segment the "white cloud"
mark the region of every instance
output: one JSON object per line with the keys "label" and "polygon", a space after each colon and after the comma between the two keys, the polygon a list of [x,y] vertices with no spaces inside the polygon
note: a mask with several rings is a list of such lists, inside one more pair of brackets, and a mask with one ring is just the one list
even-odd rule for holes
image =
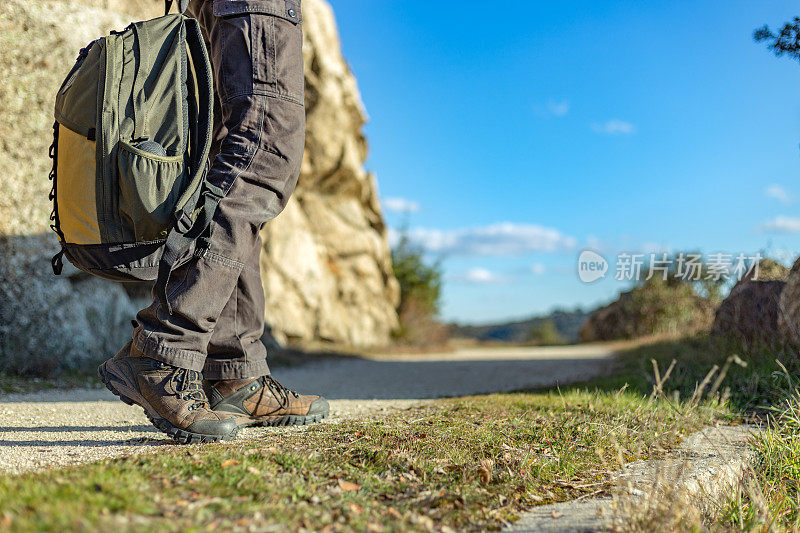
{"label": "white cloud", "polygon": [[586,236],[586,247],[592,249],[597,249],[595,250],[601,249],[603,245],[601,240],[597,237],[593,235]]}
{"label": "white cloud", "polygon": [[565,100],[559,101],[550,100],[547,104],[547,111],[554,116],[558,116],[559,117],[564,116],[568,113],[570,109],[570,105],[569,101]]}
{"label": "white cloud", "polygon": [[611,135],[628,135],[636,132],[636,127],[632,123],[617,119],[613,119],[602,123],[596,123],[592,124],[592,129],[597,133]]}
{"label": "white cloud", "polygon": [[392,249],[399,243],[401,235],[396,228],[388,227],[387,232],[387,236],[389,245]]}
{"label": "white cloud", "polygon": [[420,206],[418,202],[398,197],[383,198],[384,208],[388,211],[404,213],[415,213],[420,210]]}
{"label": "white cloud", "polygon": [[459,281],[476,284],[492,284],[506,282],[505,278],[485,268],[472,268],[462,275],[455,277]]}
{"label": "white cloud", "polygon": [[781,186],[776,184],[771,184],[764,190],[764,194],[766,197],[776,199],[781,202],[785,204],[791,203],[792,199],[788,192]]}
{"label": "white cloud", "polygon": [[535,263],[537,264],[532,265],[531,270],[532,273],[536,275],[541,275],[545,273],[546,269],[544,264],[540,263]]}
{"label": "white cloud", "polygon": [[542,104],[536,103],[532,108],[536,114],[542,117],[562,117],[568,114],[571,108],[571,104],[567,99],[561,100],[550,99],[546,103]]}
{"label": "white cloud", "polygon": [[761,230],[766,232],[783,233],[800,233],[800,218],[784,216],[779,216],[766,222],[761,226]]}
{"label": "white cloud", "polygon": [[562,234],[559,230],[538,225],[510,223],[506,222],[479,227],[450,230],[443,230],[423,228],[410,229],[409,236],[412,241],[421,245],[428,251],[432,252],[458,255],[495,256],[508,256],[519,255],[531,252],[549,252],[570,249],[576,245],[576,239]]}

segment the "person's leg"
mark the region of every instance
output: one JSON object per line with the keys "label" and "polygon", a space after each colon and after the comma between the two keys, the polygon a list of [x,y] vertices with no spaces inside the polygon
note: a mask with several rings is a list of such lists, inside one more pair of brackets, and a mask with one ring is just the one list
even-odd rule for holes
{"label": "person's leg", "polygon": [[[152,304],[138,313],[132,343],[99,368],[103,382],[126,401],[141,405],[160,430],[187,440],[202,440],[234,435],[235,423],[231,417],[208,410],[208,399],[200,384],[200,372],[206,365],[207,349],[215,328],[232,327],[228,322],[218,323],[225,308],[236,293],[241,278],[259,247],[259,229],[283,209],[296,184],[302,157],[304,135],[303,82],[299,6],[292,0],[286,1],[297,22],[259,11],[260,7],[284,2],[215,1],[216,15],[209,0],[193,0],[192,9],[207,31],[221,113],[214,158],[207,179],[227,192],[212,219],[210,246],[201,256],[193,259],[174,272],[166,291],[173,313],[167,313],[155,298]],[[245,346],[239,361],[229,361],[216,377],[223,378],[246,375],[265,384],[267,371],[264,346],[258,341]],[[279,387],[280,398],[289,396]],[[287,11],[274,10],[286,17]]]}
{"label": "person's leg", "polygon": [[[288,155],[302,150],[304,135],[302,33],[299,24],[301,17],[299,0],[263,2],[216,2],[216,15],[207,2],[194,0],[190,8],[201,23],[208,39],[217,83],[219,107],[224,110],[226,99],[242,91],[265,96],[266,105],[259,147],[266,155],[251,172],[272,180],[265,183],[265,190],[278,192],[285,206],[284,185],[280,180],[281,170],[289,160]],[[238,258],[243,264],[231,295],[217,318],[210,337],[203,372],[205,387],[214,410],[235,415],[242,425],[308,424],[324,418],[329,413],[329,404],[317,395],[301,395],[287,389],[272,378],[266,365],[266,351],[261,339],[264,329],[264,296],[260,272],[261,241],[259,235],[262,226],[251,226],[253,248]],[[249,42],[251,63],[231,64],[230,49],[233,42]],[[215,127],[215,140],[227,139],[228,124],[220,121]],[[258,200],[251,189],[234,185],[233,196],[238,191],[248,195],[248,200]],[[267,204],[267,213],[275,208]]]}
{"label": "person's leg", "polygon": [[242,269],[232,296],[228,301],[218,319],[210,340],[205,365],[202,372],[204,379],[214,380],[259,377],[270,372],[265,366],[266,350],[261,340],[264,329],[264,293],[261,281],[259,260],[261,251],[261,242],[259,238],[249,260]]}
{"label": "person's leg", "polygon": [[[205,369],[209,343],[217,327],[225,338],[236,333],[236,326],[225,320],[224,308],[235,305],[241,278],[246,285],[253,259],[260,249],[259,233],[264,223],[273,218],[283,209],[296,184],[302,157],[305,121],[303,104],[302,35],[299,23],[258,11],[263,2],[242,0],[235,2],[194,0],[189,8],[206,30],[222,115],[220,128],[225,132],[209,172],[209,180],[227,191],[213,218],[209,250],[175,271],[166,290],[173,312],[170,316],[156,300],[137,315],[139,324],[134,333],[134,345],[146,355],[172,365],[199,371]],[[209,364],[208,370],[218,379],[260,376],[268,372],[263,344],[253,338],[243,354],[228,353],[220,364]],[[252,299],[252,306],[263,308],[263,297]]]}
{"label": "person's leg", "polygon": [[[203,372],[205,378],[220,379],[226,376],[239,378],[260,375],[269,371],[253,374],[253,366],[265,358],[258,344],[264,328],[264,306],[263,291],[260,287],[260,268],[258,264],[261,250],[261,242],[259,238],[256,248],[251,252],[249,264],[242,271],[235,290],[218,318],[208,346],[206,362]],[[209,158],[213,160],[220,151],[221,144],[227,133],[227,129],[221,120],[222,108],[219,91],[215,91],[214,110],[213,140]],[[202,2],[195,1],[191,6],[190,12],[200,21],[206,40],[207,49],[211,50],[208,25],[213,24],[213,12],[207,7],[203,10]],[[258,276],[259,291],[253,292],[247,290],[253,283],[249,279],[253,278],[253,262]],[[237,364],[239,360],[243,360],[246,364]]]}
{"label": "person's leg", "polygon": [[203,384],[213,410],[235,416],[240,425],[299,425],[313,423],[326,417],[329,412],[329,405],[325,399],[315,395],[302,395],[287,389],[270,376],[265,361],[266,352],[261,339],[264,329],[264,295],[260,273],[261,240],[256,238],[256,245],[248,263],[243,266],[232,295],[218,318],[210,340],[203,373],[204,379]]}

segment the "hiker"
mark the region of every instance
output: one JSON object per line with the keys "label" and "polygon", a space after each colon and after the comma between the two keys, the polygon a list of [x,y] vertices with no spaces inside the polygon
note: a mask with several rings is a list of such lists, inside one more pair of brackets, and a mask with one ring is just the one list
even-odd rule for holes
{"label": "hiker", "polygon": [[173,270],[166,287],[167,311],[158,297],[137,315],[132,340],[98,369],[105,384],[127,402],[141,405],[156,428],[183,442],[205,442],[235,436],[240,426],[306,424],[320,420],[329,414],[329,405],[323,397],[295,393],[271,377],[263,342],[265,302],[260,273],[261,228],[284,209],[296,185],[302,160],[305,122],[300,0],[192,0],[186,12],[199,21],[214,71],[214,124],[208,181],[226,191],[212,217],[209,249]]}

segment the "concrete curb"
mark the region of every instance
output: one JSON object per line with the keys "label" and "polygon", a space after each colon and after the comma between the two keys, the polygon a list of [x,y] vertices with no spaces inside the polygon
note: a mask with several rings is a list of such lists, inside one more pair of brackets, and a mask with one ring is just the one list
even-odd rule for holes
{"label": "concrete curb", "polygon": [[690,435],[668,458],[648,461],[639,461],[628,464],[615,475],[616,486],[611,496],[546,505],[533,509],[503,531],[514,532],[571,532],[610,531],[631,513],[645,509],[667,491],[671,498],[678,498],[700,510],[712,507],[723,500],[740,483],[755,454],[746,441],[758,428],[743,425],[709,427]]}

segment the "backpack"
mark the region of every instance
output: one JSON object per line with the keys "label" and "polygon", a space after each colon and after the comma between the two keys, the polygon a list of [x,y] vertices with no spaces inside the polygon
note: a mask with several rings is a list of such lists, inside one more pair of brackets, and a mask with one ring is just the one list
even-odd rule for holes
{"label": "backpack", "polygon": [[179,0],[179,14],[169,14],[172,0],[165,0],[165,16],[131,24],[122,31],[114,31],[84,47],[55,97],[54,141],[50,149],[53,211],[50,218],[62,249],[51,259],[54,274],[61,274],[64,256],[79,270],[114,281],[156,281],[155,292],[165,310],[172,313],[166,297],[166,285],[173,270],[208,247],[210,220],[224,192],[206,180],[213,122],[213,87],[211,65],[198,21],[183,14],[189,0]]}

